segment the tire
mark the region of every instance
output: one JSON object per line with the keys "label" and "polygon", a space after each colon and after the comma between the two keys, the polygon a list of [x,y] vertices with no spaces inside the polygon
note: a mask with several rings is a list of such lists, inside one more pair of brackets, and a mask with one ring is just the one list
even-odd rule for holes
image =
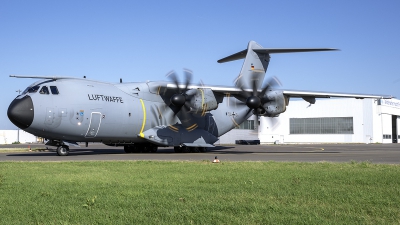
{"label": "tire", "polygon": [[134,145],[130,147],[132,148],[131,149],[132,153],[139,153],[139,149],[140,150],[138,146],[139,145]]}
{"label": "tire", "polygon": [[191,150],[192,149],[186,146],[182,146],[181,148],[183,153],[190,153]]}
{"label": "tire", "polygon": [[124,148],[125,153],[132,153],[132,149],[131,146],[125,145]]}
{"label": "tire", "polygon": [[158,149],[158,146],[154,145],[150,146],[147,148],[149,149],[151,153],[156,153]]}
{"label": "tire", "polygon": [[145,145],[141,144],[137,144],[133,145],[135,146],[135,152],[138,153],[145,153],[146,151]]}
{"label": "tire", "polygon": [[191,150],[191,152],[195,153],[199,153],[200,151],[199,147],[192,147]]}
{"label": "tire", "polygon": [[67,146],[58,146],[57,148],[57,152],[58,156],[67,156],[69,153],[69,147]]}
{"label": "tire", "polygon": [[206,152],[207,150],[207,148],[205,147],[199,147],[200,152]]}
{"label": "tire", "polygon": [[149,153],[150,151],[150,146],[146,145],[141,145],[142,151],[144,153]]}
{"label": "tire", "polygon": [[174,152],[177,153],[181,153],[182,152],[182,148],[178,146],[175,146],[174,148]]}

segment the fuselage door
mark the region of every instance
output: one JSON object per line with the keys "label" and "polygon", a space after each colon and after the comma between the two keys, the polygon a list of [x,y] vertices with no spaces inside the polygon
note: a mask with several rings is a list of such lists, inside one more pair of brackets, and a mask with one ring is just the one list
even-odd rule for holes
{"label": "fuselage door", "polygon": [[100,112],[92,112],[91,114],[91,118],[88,130],[85,136],[85,137],[89,138],[93,138],[96,137],[97,134],[100,127],[101,121],[101,116],[102,116]]}

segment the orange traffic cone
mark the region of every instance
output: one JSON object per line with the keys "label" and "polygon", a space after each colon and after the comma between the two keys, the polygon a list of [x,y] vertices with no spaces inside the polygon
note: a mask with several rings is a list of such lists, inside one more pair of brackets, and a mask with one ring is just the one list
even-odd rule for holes
{"label": "orange traffic cone", "polygon": [[220,162],[218,158],[217,157],[216,155],[215,158],[213,161],[213,163],[219,163]]}

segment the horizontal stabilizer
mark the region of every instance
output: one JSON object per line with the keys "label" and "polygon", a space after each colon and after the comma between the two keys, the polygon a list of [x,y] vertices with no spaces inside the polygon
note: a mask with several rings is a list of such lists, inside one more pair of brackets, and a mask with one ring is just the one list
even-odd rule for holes
{"label": "horizontal stabilizer", "polygon": [[[251,49],[255,52],[263,54],[267,54],[286,53],[290,53],[305,52],[324,51],[332,51],[337,50],[339,49],[327,48],[275,48],[271,49],[265,48],[262,48],[258,49]],[[248,50],[246,49],[244,50],[224,58],[217,61],[219,63],[223,63],[236,60],[245,58],[247,54]]]}

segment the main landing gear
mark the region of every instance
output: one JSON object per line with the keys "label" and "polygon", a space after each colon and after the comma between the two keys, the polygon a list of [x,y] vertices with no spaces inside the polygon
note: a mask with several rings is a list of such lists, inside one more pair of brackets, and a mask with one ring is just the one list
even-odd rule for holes
{"label": "main landing gear", "polygon": [[62,146],[58,146],[56,152],[57,150],[57,154],[60,156],[67,156],[69,153],[69,147],[65,145],[60,145]]}
{"label": "main landing gear", "polygon": [[124,148],[125,153],[141,153],[139,152],[148,153],[153,153],[157,152],[158,148],[158,146],[151,144],[135,144],[131,145],[125,145]]}

